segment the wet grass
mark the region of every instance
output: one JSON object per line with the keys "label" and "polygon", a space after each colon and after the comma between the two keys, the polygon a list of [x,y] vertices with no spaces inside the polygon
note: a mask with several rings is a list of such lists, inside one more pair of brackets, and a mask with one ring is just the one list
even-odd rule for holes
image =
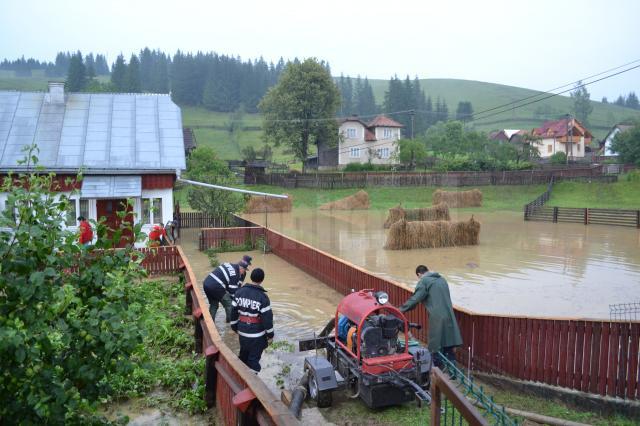
{"label": "wet grass", "polygon": [[[472,189],[468,188],[407,187],[379,187],[375,188],[363,188],[369,194],[372,210],[385,210],[400,204],[406,208],[418,208],[431,206],[432,193],[437,189],[450,190],[450,191]],[[507,210],[505,211],[522,211],[523,206],[543,193],[545,189],[545,185],[532,185],[530,186],[484,186],[476,187],[483,192],[483,207],[463,209],[467,211],[472,212]],[[261,185],[259,186],[250,186],[249,189],[265,192],[276,193],[286,193],[293,196],[294,208],[308,208],[315,209],[324,203],[337,200],[353,194],[359,190],[358,188],[326,190],[306,189],[287,189],[271,186]]]}
{"label": "wet grass", "polygon": [[640,179],[629,178],[629,176],[635,176],[633,173],[629,175],[620,177],[619,181],[615,183],[597,183],[561,182],[555,185],[552,192],[552,196],[547,205],[561,207],[590,208],[627,209],[640,209]]}
{"label": "wet grass", "polygon": [[588,411],[583,411],[572,408],[561,402],[541,398],[527,394],[521,393],[517,393],[483,384],[484,391],[493,396],[496,402],[507,407],[520,410],[548,416],[570,421],[595,425],[608,425],[625,426],[638,425],[637,421],[618,415],[607,417]]}
{"label": "wet grass", "polygon": [[204,390],[204,382],[201,375],[204,370],[204,358],[193,353],[193,339],[190,319],[184,316],[184,296],[182,286],[176,278],[146,280],[136,285],[136,289],[146,301],[145,313],[139,320],[145,334],[142,346],[131,356],[135,366],[129,374],[109,376],[108,384],[113,391],[112,397],[104,401],[105,411],[113,412],[111,405],[126,402],[137,407],[148,408],[157,408],[163,411],[172,410],[190,415],[205,413],[207,409],[202,397]]}

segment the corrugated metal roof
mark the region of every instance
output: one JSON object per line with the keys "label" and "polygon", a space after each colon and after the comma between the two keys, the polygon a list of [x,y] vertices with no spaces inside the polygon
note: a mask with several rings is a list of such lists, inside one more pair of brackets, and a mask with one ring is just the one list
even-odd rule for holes
{"label": "corrugated metal roof", "polygon": [[139,171],[144,170],[182,170],[186,168],[180,108],[173,103],[168,95],[132,94],[91,94],[69,93],[64,104],[50,103],[47,93],[0,91],[0,169],[17,168],[18,161],[24,158],[23,148],[34,143],[39,146],[39,163],[48,169],[61,170],[85,167],[87,174],[93,169],[113,169]]}
{"label": "corrugated metal roof", "polygon": [[140,197],[142,187],[141,180],[141,176],[85,176],[82,182],[81,198],[117,198]]}

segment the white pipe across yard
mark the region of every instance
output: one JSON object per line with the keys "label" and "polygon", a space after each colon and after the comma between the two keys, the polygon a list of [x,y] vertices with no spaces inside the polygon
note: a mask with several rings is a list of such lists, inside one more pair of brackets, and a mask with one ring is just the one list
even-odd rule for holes
{"label": "white pipe across yard", "polygon": [[177,178],[177,181],[180,182],[203,187],[214,189],[224,190],[229,191],[249,194],[262,196],[276,198],[287,199],[288,197],[287,195],[266,193],[229,187],[222,186],[216,185],[200,182],[188,180],[187,179]]}

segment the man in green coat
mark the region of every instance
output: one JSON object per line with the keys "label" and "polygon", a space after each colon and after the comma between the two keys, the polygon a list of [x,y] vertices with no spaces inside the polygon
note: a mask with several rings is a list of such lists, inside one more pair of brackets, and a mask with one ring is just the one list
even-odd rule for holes
{"label": "man in green coat", "polygon": [[[413,309],[421,301],[427,310],[429,319],[428,342],[428,348],[433,354],[440,352],[455,364],[455,355],[454,348],[462,345],[462,339],[454,313],[447,282],[438,272],[430,272],[425,265],[419,265],[416,269],[416,274],[419,279],[412,297],[400,307],[400,311],[404,313]],[[436,359],[436,366],[440,364]]]}

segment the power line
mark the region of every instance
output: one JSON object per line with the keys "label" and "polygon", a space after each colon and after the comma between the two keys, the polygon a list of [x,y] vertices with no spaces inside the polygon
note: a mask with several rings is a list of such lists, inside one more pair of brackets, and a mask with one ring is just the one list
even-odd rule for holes
{"label": "power line", "polygon": [[626,69],[589,82],[578,85],[572,88],[567,89],[557,93],[552,93],[542,98],[538,99],[510,108],[504,109],[501,111],[486,115],[479,118],[473,117],[478,114],[482,114],[483,113],[472,114],[472,120],[477,121],[481,120],[513,110],[545,100],[553,97],[558,96],[567,92],[587,86],[616,76],[633,70],[639,68],[640,68],[640,65],[637,65]]}
{"label": "power line", "polygon": [[574,86],[574,85],[609,72],[628,66],[635,63],[640,62],[640,58],[635,60],[616,67],[585,77],[567,84],[543,91],[535,95],[531,95],[505,104],[480,111],[471,115],[482,114],[502,108],[544,95],[549,94],[557,90],[562,89],[568,86]]}

